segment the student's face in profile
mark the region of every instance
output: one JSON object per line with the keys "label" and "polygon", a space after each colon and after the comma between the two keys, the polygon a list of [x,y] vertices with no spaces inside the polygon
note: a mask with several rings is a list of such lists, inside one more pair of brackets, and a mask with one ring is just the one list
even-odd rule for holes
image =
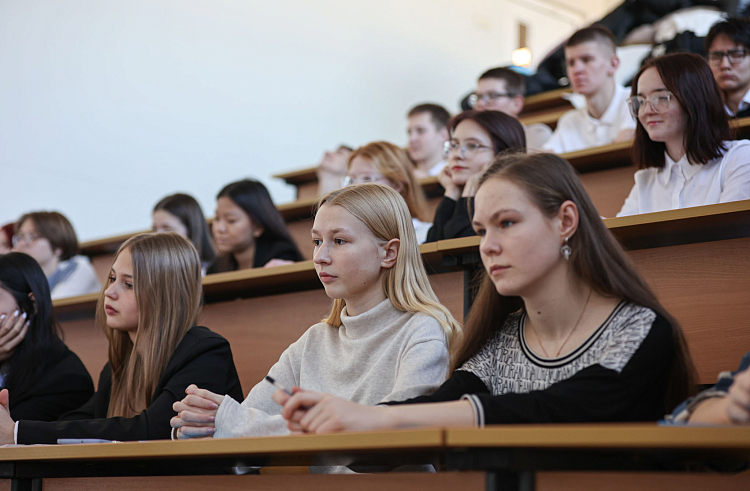
{"label": "student's face in profile", "polygon": [[188,231],[186,227],[179,218],[165,210],[161,209],[153,212],[152,219],[152,230],[155,232],[174,232],[185,238],[188,238]]}
{"label": "student's face in profile", "polygon": [[137,332],[139,319],[139,312],[135,292],[131,252],[126,248],[120,252],[112,266],[107,282],[107,287],[104,294],[105,298],[104,304],[107,326],[113,329],[128,332]]}
{"label": "student's face in profile", "polygon": [[380,183],[388,186],[400,193],[403,187],[400,183],[394,181],[382,175],[375,166],[371,160],[358,156],[351,160],[347,174],[347,177],[351,178],[355,184],[360,184],[370,182]]}
{"label": "student's face in profile", "polygon": [[262,235],[263,229],[253,222],[244,210],[238,206],[229,197],[220,197],[217,201],[216,213],[212,225],[212,232],[218,253],[228,253],[233,254],[245,251],[255,245],[255,239]]}
{"label": "student's face in profile", "polygon": [[492,280],[498,293],[505,296],[525,296],[534,294],[543,284],[554,268],[564,267],[564,260],[560,252],[563,241],[555,219],[547,219],[522,189],[508,181],[500,178],[491,178],[480,187],[475,197],[475,210],[473,220],[473,227],[481,239],[480,246],[480,253],[484,267]]}
{"label": "student's face in profile", "polygon": [[471,177],[483,171],[488,164],[492,161],[495,155],[490,135],[478,124],[472,120],[464,120],[456,127],[450,140],[466,150],[457,149],[450,153],[448,165],[453,183],[458,186],[464,186]]}
{"label": "student's face in profile", "polygon": [[594,94],[602,88],[615,74],[619,61],[616,55],[608,48],[596,42],[591,41],[565,48],[565,54],[567,74],[574,92],[587,96]]}
{"label": "student's face in profile", "polygon": [[17,241],[16,245],[12,250],[24,253],[34,258],[40,265],[43,269],[53,263],[58,261],[61,254],[59,249],[53,249],[51,244],[47,238],[41,236],[36,229],[33,219],[25,219],[16,233]]}
{"label": "student's face in profile", "polygon": [[444,142],[448,139],[448,133],[446,128],[438,129],[432,119],[432,115],[428,112],[414,114],[408,118],[408,126],[407,130],[408,140],[408,151],[410,158],[416,162],[419,162],[431,159],[442,154],[443,146]]}
{"label": "student's face in profile", "polygon": [[[728,57],[724,57],[719,65],[709,64],[715,79],[718,85],[721,90],[732,92],[741,89],[747,91],[750,87],[750,56],[746,55],[739,63],[735,64],[730,63]],[[739,50],[749,51],[747,47],[737,44],[725,35],[719,34],[713,41],[708,51],[710,53],[716,51],[725,52]]]}
{"label": "student's face in profile", "polygon": [[321,158],[320,166],[332,171],[336,171],[345,172],[347,168],[347,163],[351,152],[348,148],[340,147],[337,150],[326,150],[322,159]]}
{"label": "student's face in profile", "polygon": [[506,81],[501,79],[493,78],[485,78],[478,81],[475,93],[478,97],[475,109],[482,111],[486,110],[499,111],[509,115],[515,117],[519,114],[523,107],[523,98],[519,96],[510,97],[504,96],[508,93]]}
{"label": "student's face in profile", "polygon": [[[645,129],[652,141],[668,143],[673,142],[682,143],[684,140],[683,136],[686,129],[687,116],[676,98],[672,95],[667,109],[656,112],[650,103],[646,103],[644,108],[639,113],[638,120]],[[668,91],[655,67],[651,67],[643,72],[638,80],[637,89],[637,95],[642,96],[648,100],[654,95],[666,95]]]}
{"label": "student's face in profile", "polygon": [[329,297],[335,299],[343,299],[350,303],[355,303],[361,299],[382,292],[381,272],[384,253],[382,241],[377,239],[366,225],[341,206],[324,204],[317,212],[312,230],[312,239],[314,247],[313,258],[316,271]]}

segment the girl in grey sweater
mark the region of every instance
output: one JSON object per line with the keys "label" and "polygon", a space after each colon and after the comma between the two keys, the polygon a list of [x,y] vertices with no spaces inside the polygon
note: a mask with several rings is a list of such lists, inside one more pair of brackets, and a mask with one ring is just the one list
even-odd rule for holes
{"label": "girl in grey sweater", "polygon": [[[282,385],[335,394],[339,397],[369,405],[412,398],[432,392],[445,381],[449,366],[449,346],[460,333],[460,327],[446,308],[440,304],[430,285],[422,261],[407,205],[399,194],[388,187],[376,184],[362,184],[335,191],[320,199],[312,231],[315,267],[328,296],[335,300],[330,315],[307,330],[303,336],[282,353],[280,360],[270,370],[268,374]],[[270,398],[275,390],[269,383],[259,382],[242,403],[194,386],[188,387],[186,398],[174,405],[177,416],[172,419],[173,436],[180,439],[211,436],[219,438],[287,434],[286,422],[280,415],[280,407]]]}

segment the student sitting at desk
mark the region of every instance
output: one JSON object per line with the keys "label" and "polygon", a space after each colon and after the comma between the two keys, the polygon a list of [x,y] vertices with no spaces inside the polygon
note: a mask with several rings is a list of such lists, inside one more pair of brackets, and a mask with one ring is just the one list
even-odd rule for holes
{"label": "student sitting at desk", "polygon": [[427,222],[426,200],[422,189],[415,176],[414,168],[403,150],[388,142],[373,142],[357,149],[352,153],[349,159],[347,175],[342,182],[346,185],[375,182],[387,185],[399,192],[406,202],[416,232],[418,244],[424,243],[431,224]]}
{"label": "student sitting at desk", "polygon": [[[408,209],[402,197],[390,187],[377,184],[362,184],[335,191],[321,199],[312,230],[315,268],[328,296],[334,300],[331,312],[324,320],[308,329],[302,337],[283,352],[279,360],[267,373],[285,387],[300,386],[333,393],[340,397],[371,405],[413,397],[431,392],[444,382],[449,369],[449,346],[459,335],[460,327],[445,307],[440,304],[430,285],[417,244]],[[281,408],[270,398],[276,389],[267,382],[259,382],[240,405],[238,399],[193,386],[188,389],[186,398],[174,405],[179,415],[171,420],[177,439],[212,436],[218,438],[280,434],[288,434],[286,423],[279,414]]]}
{"label": "student sitting at desk", "polygon": [[81,406],[94,394],[94,387],[90,376],[80,359],[61,340],[61,331],[54,318],[48,282],[38,262],[24,253],[13,252],[0,256],[0,388],[9,389],[12,395],[9,406],[11,416],[15,419],[31,419],[45,421],[54,421],[67,412]]}
{"label": "student sitting at desk", "polygon": [[474,235],[469,214],[470,203],[473,199],[474,183],[476,179],[497,154],[509,149],[524,150],[526,145],[524,128],[518,120],[512,116],[498,111],[466,111],[452,118],[449,123],[450,138],[445,147],[445,155],[448,162],[437,177],[445,190],[444,196],[436,210],[433,225],[428,232],[426,241],[430,242]]}
{"label": "student sitting at desk", "polygon": [[624,216],[748,199],[750,195],[750,140],[732,141],[728,120],[719,91],[709,68],[704,59],[695,54],[677,53],[656,58],[646,63],[634,78],[632,94],[628,101],[632,112],[639,120],[633,150],[633,161],[642,169],[635,173],[635,184],[617,216]]}
{"label": "student sitting at desk", "polygon": [[155,205],[152,215],[152,231],[157,232],[174,232],[191,241],[195,247],[201,260],[203,274],[213,261],[215,256],[213,244],[206,220],[200,205],[192,196],[178,193],[164,198]]}
{"label": "student sitting at desk", "polygon": [[692,387],[694,371],[679,325],[657,300],[642,277],[636,271],[615,238],[608,231],[569,163],[552,153],[498,158],[481,177],[476,197],[473,224],[482,241],[479,247],[485,272],[479,293],[465,324],[466,335],[454,360],[454,375],[434,393],[386,407],[367,407],[327,394],[309,391],[303,383],[291,398],[280,390],[273,393],[291,430],[320,433],[422,426],[482,426],[491,424],[636,421],[657,421],[674,402],[683,400]]}
{"label": "student sitting at desk", "polygon": [[286,264],[303,259],[287,228],[283,218],[274,205],[269,193],[263,184],[255,180],[247,179],[228,184],[218,194],[216,211],[212,226],[213,236],[218,254],[214,262],[207,270],[207,274]]}
{"label": "student sitting at desk", "polygon": [[0,391],[0,444],[56,443],[59,438],[122,440],[148,440],[169,438],[169,420],[174,414],[172,406],[190,383],[199,383],[214,391],[240,397],[242,393],[228,341],[206,328],[195,325],[201,306],[202,290],[199,258],[195,249],[187,240],[174,233],[152,233],[133,236],[118,249],[106,287],[102,292],[97,305],[96,319],[109,339],[109,361],[100,374],[97,391],[85,405],[64,415],[57,423],[22,420],[14,423],[8,412],[8,389]]}

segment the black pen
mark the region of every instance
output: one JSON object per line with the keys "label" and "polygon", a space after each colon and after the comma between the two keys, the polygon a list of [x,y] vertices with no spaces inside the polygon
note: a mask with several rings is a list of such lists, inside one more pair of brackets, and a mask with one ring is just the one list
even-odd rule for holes
{"label": "black pen", "polygon": [[281,390],[287,394],[287,395],[292,396],[293,392],[285,387],[279,383],[272,377],[267,375],[265,378],[265,380],[272,384],[275,387],[280,390]]}

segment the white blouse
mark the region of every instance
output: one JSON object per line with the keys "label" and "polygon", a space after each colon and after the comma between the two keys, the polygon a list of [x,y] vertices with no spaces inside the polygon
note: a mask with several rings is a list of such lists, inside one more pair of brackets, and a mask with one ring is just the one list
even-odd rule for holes
{"label": "white blouse", "polygon": [[649,168],[637,171],[634,176],[635,184],[617,216],[624,216],[750,199],[750,141],[746,140],[724,142],[726,149],[723,156],[709,161],[702,165],[689,162],[686,155],[675,163],[665,152],[665,166],[661,168]]}

